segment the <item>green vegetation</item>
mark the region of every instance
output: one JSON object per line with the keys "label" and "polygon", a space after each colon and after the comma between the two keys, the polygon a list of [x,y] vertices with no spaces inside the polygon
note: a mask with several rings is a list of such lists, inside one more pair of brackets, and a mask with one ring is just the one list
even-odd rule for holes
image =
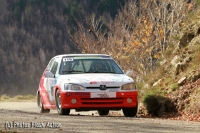
{"label": "green vegetation", "polygon": [[20,10],[18,6],[17,5],[14,9],[14,14],[16,18],[16,19],[20,19]]}
{"label": "green vegetation", "polygon": [[178,88],[178,84],[176,83],[172,85],[171,90],[174,91]]}
{"label": "green vegetation", "polygon": [[65,5],[63,9],[63,13],[64,15],[68,15],[68,19],[69,17],[68,21],[69,25],[72,25],[77,26],[76,21],[74,20],[78,19],[80,14],[79,13],[82,8],[82,6],[80,2],[80,0],[72,0],[68,1]]}
{"label": "green vegetation", "polygon": [[99,5],[99,11],[102,13],[106,11],[108,11],[112,14],[116,13],[115,12],[115,2],[114,1],[116,0],[100,0]]}

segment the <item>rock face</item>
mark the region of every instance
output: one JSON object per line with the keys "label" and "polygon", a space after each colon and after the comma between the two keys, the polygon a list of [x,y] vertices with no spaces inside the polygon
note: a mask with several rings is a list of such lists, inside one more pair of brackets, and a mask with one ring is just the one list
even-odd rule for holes
{"label": "rock face", "polygon": [[153,86],[155,86],[159,85],[162,81],[162,79],[159,79],[158,81],[153,84]]}
{"label": "rock face", "polygon": [[194,33],[190,32],[192,33],[187,33],[183,34],[178,45],[180,46],[178,47],[186,47],[191,40],[195,37]]}
{"label": "rock face", "polygon": [[190,57],[191,56],[187,57],[181,62],[177,62],[179,63],[175,64],[175,75],[177,75],[187,67],[187,63],[191,61],[193,59]]}
{"label": "rock face", "polygon": [[186,80],[186,77],[181,77],[183,78],[179,79],[178,84],[179,86],[183,85]]}
{"label": "rock face", "polygon": [[185,32],[182,34],[178,45],[179,45],[180,48],[185,47],[191,42],[193,38],[194,38],[200,34],[200,22],[195,23],[197,24],[192,24],[186,27]]}
{"label": "rock face", "polygon": [[172,59],[171,64],[174,68],[174,72],[176,76],[177,75],[186,68],[188,61],[189,63],[192,59],[190,55],[188,54],[184,55],[181,56],[177,55]]}
{"label": "rock face", "polygon": [[160,62],[161,67],[163,65],[164,65],[167,61],[165,58],[164,60]]}
{"label": "rock face", "polygon": [[171,63],[174,67],[180,60],[180,56],[176,55],[172,60]]}
{"label": "rock face", "polygon": [[193,72],[189,74],[188,79],[188,81],[193,82],[194,82],[200,78],[200,70],[196,70],[198,71],[193,71]]}

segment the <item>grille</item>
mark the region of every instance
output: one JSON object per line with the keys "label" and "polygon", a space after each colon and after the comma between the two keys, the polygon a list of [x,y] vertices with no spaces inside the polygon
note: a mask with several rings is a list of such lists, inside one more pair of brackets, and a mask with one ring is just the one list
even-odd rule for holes
{"label": "grille", "polygon": [[123,98],[81,98],[82,105],[83,104],[105,104],[103,105],[108,104],[121,104],[125,101],[124,100]]}
{"label": "grille", "polygon": [[[108,87],[106,85],[106,89],[112,89],[116,88],[117,89],[121,87],[117,86]],[[86,87],[86,89],[100,89],[100,87]]]}

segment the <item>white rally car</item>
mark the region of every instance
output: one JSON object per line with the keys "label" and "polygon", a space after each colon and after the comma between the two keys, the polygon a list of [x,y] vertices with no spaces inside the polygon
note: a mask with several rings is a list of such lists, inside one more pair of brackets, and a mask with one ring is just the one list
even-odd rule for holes
{"label": "white rally car", "polygon": [[136,116],[137,112],[138,104],[138,93],[133,79],[126,75],[112,57],[108,55],[102,54],[67,54],[63,55],[59,55],[52,58],[44,71],[40,80],[39,87],[37,93],[37,103],[41,113],[48,113],[52,109],[57,109],[58,113],[62,115],[69,115],[70,109],[74,109],[77,111],[81,111],[98,110],[99,115],[108,115],[109,110],[120,110],[122,109],[125,116],[132,117]]}

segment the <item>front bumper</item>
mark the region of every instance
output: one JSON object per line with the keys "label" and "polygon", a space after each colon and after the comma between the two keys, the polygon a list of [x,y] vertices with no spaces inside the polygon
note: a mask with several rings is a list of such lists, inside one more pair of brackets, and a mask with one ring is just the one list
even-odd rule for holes
{"label": "front bumper", "polygon": [[[116,109],[127,108],[136,107],[138,103],[138,92],[136,91],[133,91],[129,92],[117,92],[111,93],[116,95],[109,97],[105,97],[102,94],[102,92],[99,92],[103,97],[95,97],[94,94],[95,93],[90,92],[60,92],[61,98],[62,108],[75,109],[101,109],[105,108],[110,109]],[[95,95],[99,93],[97,92],[94,92],[96,93]],[[105,94],[107,93],[105,92],[104,92]]]}

